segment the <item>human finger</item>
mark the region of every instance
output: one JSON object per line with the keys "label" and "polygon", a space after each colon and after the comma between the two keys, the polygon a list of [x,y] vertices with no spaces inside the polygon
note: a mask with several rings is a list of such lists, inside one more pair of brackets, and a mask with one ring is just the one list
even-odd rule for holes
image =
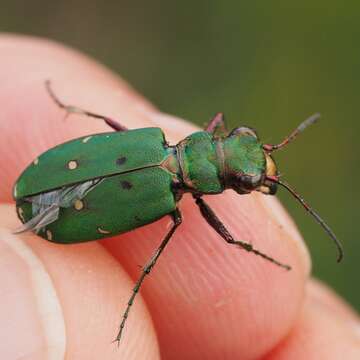
{"label": "human finger", "polygon": [[298,322],[287,338],[276,347],[265,360],[288,360],[319,359],[336,360],[344,358],[348,360],[360,359],[360,320],[358,315],[341,299],[331,290],[317,281],[311,281],[308,286],[307,299],[303,310]]}
{"label": "human finger", "polygon": [[[256,194],[249,196],[239,196],[229,193],[207,200],[236,237],[254,244],[258,249],[292,266],[293,270],[289,273],[251,254],[246,253],[223,242],[215,232],[209,228],[188,196],[180,206],[184,216],[184,223],[162,256],[142,292],[152,313],[163,354],[172,358],[217,355],[224,357],[240,354],[244,359],[256,358],[267,352],[288,332],[296,318],[302,303],[304,286],[309,270],[309,259],[302,241],[293,224],[276,200]],[[25,123],[32,108],[39,112],[31,119],[31,134],[17,129],[15,139],[7,125],[1,125],[12,141],[7,148],[13,150],[19,160],[14,174],[18,174],[23,165],[38,155],[31,153],[45,150],[48,146],[81,135],[106,129],[105,125],[87,119],[83,122],[77,117],[69,124],[59,123],[60,110],[50,101],[43,90],[29,92],[36,84],[40,85],[49,72],[54,76],[53,82],[57,84],[57,93],[65,100],[87,109],[112,115],[116,112],[128,128],[159,125],[163,128],[169,140],[173,142],[184,137],[194,128],[172,117],[163,115],[137,97],[133,99],[126,95],[115,96],[118,91],[127,93],[112,75],[94,63],[77,54],[51,44],[40,43],[24,50],[41,54],[32,59],[27,57],[24,76],[20,71],[24,61],[17,56],[18,77],[15,90],[8,86],[12,98],[21,98],[22,91],[29,93],[26,111],[10,106],[7,114],[11,116],[17,111],[17,120]],[[168,222],[166,218],[158,222],[121,236],[104,241],[104,245],[118,260],[134,279],[139,275],[139,266],[145,263],[164,235]],[[22,80],[39,57],[45,62],[24,86]],[[6,200],[10,197],[9,186],[17,175],[7,178],[8,185],[3,192]],[[6,155],[7,162],[14,162],[13,155]],[[18,147],[19,137],[24,145]],[[95,76],[98,72],[105,75]]]}
{"label": "human finger", "polygon": [[0,281],[2,290],[0,316],[2,325],[0,332],[1,339],[0,352],[3,359],[27,358],[32,359],[58,359],[66,357],[70,359],[117,359],[121,358],[134,359],[157,359],[159,355],[156,337],[149,313],[139,297],[136,311],[132,314],[133,322],[128,325],[133,337],[124,339],[121,347],[112,344],[120,318],[120,308],[125,304],[132,285],[128,276],[108,252],[97,243],[83,244],[75,246],[59,246],[43,240],[32,234],[13,235],[12,230],[18,222],[11,205],[0,205]]}

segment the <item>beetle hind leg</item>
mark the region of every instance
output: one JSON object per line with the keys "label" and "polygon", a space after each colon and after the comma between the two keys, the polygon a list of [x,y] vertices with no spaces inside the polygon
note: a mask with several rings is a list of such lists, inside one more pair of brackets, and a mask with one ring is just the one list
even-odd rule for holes
{"label": "beetle hind leg", "polygon": [[139,291],[142,284],[145,278],[150,272],[155,265],[157,260],[164,249],[174,234],[179,225],[182,223],[182,217],[180,211],[177,209],[171,214],[173,222],[172,226],[153,255],[150,259],[148,263],[143,267],[142,273],[135,285],[133,289],[133,292],[128,302],[127,307],[123,315],[118,334],[116,338],[113,342],[117,342],[120,343],[121,336],[132,305],[136,296]]}
{"label": "beetle hind leg", "polygon": [[80,114],[99,119],[103,120],[105,123],[116,131],[124,131],[129,130],[124,126],[122,125],[118,122],[117,121],[105,116],[85,110],[75,106],[64,104],[57,96],[53,90],[51,86],[51,83],[48,79],[45,83],[46,89],[49,95],[58,106],[66,111],[66,116],[73,113]]}

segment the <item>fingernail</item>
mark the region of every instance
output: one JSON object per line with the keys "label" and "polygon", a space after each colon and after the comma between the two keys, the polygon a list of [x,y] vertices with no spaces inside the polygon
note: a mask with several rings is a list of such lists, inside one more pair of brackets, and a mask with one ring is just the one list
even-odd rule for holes
{"label": "fingernail", "polygon": [[[20,337],[21,348],[18,346],[10,351],[17,352],[17,356],[34,351],[34,348],[46,349],[47,353],[49,359],[59,359],[64,357],[65,353],[65,326],[61,307],[53,284],[49,275],[41,261],[33,251],[20,236],[15,236],[11,234],[9,230],[1,228],[0,231],[1,252],[4,256],[2,257],[3,261],[7,261],[13,264],[13,273],[9,273],[9,278],[13,277],[15,282],[5,284],[8,288],[5,304],[9,305],[15,295],[15,311],[5,312],[3,320],[11,324],[7,333],[5,342],[8,346]],[[23,287],[18,284],[27,279]],[[6,268],[5,263],[1,266]]]}

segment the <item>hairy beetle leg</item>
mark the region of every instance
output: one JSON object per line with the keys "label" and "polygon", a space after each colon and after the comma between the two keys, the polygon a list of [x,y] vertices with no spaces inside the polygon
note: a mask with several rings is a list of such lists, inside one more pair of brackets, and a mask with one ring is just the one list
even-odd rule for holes
{"label": "hairy beetle leg", "polygon": [[103,120],[106,124],[116,131],[127,131],[128,129],[115,120],[112,119],[108,117],[79,108],[75,106],[69,105],[64,104],[56,95],[52,89],[50,80],[47,80],[45,83],[46,88],[49,95],[58,106],[63,109],[67,112],[67,115],[73,113],[80,114],[99,119]]}
{"label": "hairy beetle leg", "polygon": [[235,240],[229,232],[221,221],[213,211],[206,203],[203,199],[199,197],[195,197],[196,204],[199,206],[202,215],[208,223],[227,243],[237,245],[249,252],[251,252],[259,256],[260,256],[266,260],[271,262],[278,266],[279,266],[287,270],[291,270],[290,266],[282,263],[256,249],[249,243],[244,242]]}
{"label": "hairy beetle leg", "polygon": [[122,322],[121,322],[118,334],[116,338],[113,342],[118,342],[119,345],[125,323],[129,314],[130,309],[133,304],[135,298],[140,289],[141,286],[145,278],[150,272],[155,265],[157,260],[164,249],[174,234],[177,228],[182,222],[182,217],[180,211],[177,209],[171,214],[173,222],[172,226],[159,246],[149,261],[144,267],[141,275],[137,281],[133,289],[133,292],[128,302],[127,307],[123,315]]}

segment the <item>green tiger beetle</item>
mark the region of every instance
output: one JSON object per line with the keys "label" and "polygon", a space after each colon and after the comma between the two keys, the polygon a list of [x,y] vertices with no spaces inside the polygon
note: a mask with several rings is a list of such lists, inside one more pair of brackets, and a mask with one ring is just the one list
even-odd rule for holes
{"label": "green tiger beetle", "polygon": [[144,279],[155,265],[160,255],[182,222],[182,215],[177,205],[185,192],[191,193],[204,219],[225,241],[257,255],[289,271],[291,267],[254,248],[251,244],[235,239],[205,201],[203,195],[221,194],[225,189],[233,189],[239,194],[248,194],[255,191],[274,196],[279,185],[288,190],[315,219],[335,242],[339,253],[338,262],[342,259],[343,253],[341,245],[332,231],[314,210],[286,183],[280,178],[271,152],[284,147],[308,126],[312,124],[319,118],[319,113],[309,117],[278,145],[262,144],[254,130],[248,127],[238,127],[231,131],[226,130],[223,113],[217,113],[204,130],[193,133],[173,146],[167,142],[161,129],[154,127],[130,130],[110,118],[62,103],[51,89],[50,82],[46,81],[46,88],[53,101],[68,114],[77,113],[102,120],[115,131],[82,137],[57,146],[43,153],[28,166],[18,179],[14,187],[13,195],[16,201],[17,213],[23,224],[16,232],[33,231],[43,238],[56,243],[69,244],[101,239],[123,233],[153,222],[169,214],[172,220],[172,226],[146,265],[137,281],[122,318],[119,331],[115,341],[119,342],[131,307]]}

